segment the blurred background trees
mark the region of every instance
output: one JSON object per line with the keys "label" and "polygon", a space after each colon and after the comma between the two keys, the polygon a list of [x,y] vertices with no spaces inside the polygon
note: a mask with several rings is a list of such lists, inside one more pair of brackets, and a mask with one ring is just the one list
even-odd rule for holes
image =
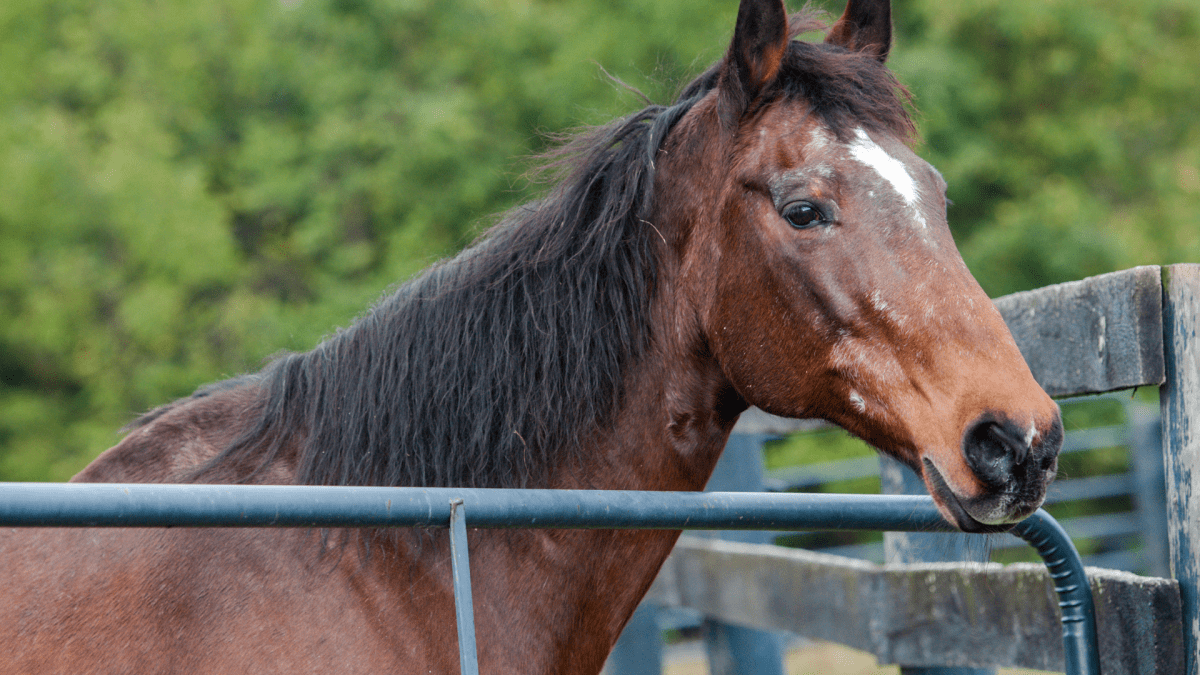
{"label": "blurred background trees", "polygon": [[[0,480],[64,480],[120,438],[117,429],[140,412],[217,379],[254,369],[279,349],[306,349],[360,312],[385,289],[466,244],[496,213],[537,193],[521,177],[529,154],[545,147],[544,133],[607,121],[643,104],[603,76],[604,69],[662,102],[724,52],[737,1],[583,0],[108,0],[7,0],[0,10]],[[898,34],[891,64],[915,95],[924,142],[918,151],[941,170],[950,183],[950,221],[968,264],[994,296],[1135,265],[1200,260],[1200,125],[1192,123],[1200,101],[1195,75],[1200,49],[1200,8],[1191,0],[1104,0],[1084,5],[1066,0],[894,0]]]}

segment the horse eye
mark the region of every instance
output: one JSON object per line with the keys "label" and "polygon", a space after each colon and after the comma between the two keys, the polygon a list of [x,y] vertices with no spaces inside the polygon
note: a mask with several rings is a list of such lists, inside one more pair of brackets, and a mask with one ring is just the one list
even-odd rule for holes
{"label": "horse eye", "polygon": [[818,224],[824,220],[822,213],[812,204],[807,202],[802,202],[789,208],[784,212],[783,216],[795,229],[805,229],[810,228]]}

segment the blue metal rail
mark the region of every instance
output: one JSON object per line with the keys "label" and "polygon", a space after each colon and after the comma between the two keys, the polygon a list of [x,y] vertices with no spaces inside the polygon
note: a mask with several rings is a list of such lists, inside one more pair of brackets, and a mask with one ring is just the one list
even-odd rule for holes
{"label": "blue metal rail", "polygon": [[[0,483],[0,526],[113,527],[443,527],[450,528],[462,673],[477,674],[465,528],[542,528],[659,529],[952,531],[927,496],[664,492],[292,486]],[[1082,563],[1069,538],[1049,515],[1040,510],[1012,530],[1036,548],[1050,570],[1061,605],[1066,672],[1070,675],[1100,675],[1092,594]]]}

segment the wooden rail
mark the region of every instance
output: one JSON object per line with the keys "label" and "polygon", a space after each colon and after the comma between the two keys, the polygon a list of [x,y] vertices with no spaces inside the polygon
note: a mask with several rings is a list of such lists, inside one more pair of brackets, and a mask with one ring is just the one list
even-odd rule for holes
{"label": "wooden rail", "polygon": [[[1020,667],[1063,671],[1063,653],[1056,595],[1044,565],[1028,563],[1015,565],[944,563],[881,566],[858,560],[797,549],[684,535],[646,598],[665,607],[688,607],[725,622],[769,630],[782,630],[812,638],[836,642],[874,654],[883,663],[902,663],[908,666]],[[1178,585],[1174,580],[1142,577],[1119,571],[1088,568],[1096,606],[1103,675],[1177,674],[1183,672],[1183,642]]]}

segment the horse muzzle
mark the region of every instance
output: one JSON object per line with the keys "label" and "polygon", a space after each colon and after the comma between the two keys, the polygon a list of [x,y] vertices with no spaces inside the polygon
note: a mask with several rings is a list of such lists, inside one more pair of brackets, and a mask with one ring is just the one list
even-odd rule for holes
{"label": "horse muzzle", "polygon": [[930,457],[922,458],[922,469],[928,490],[947,519],[964,532],[999,532],[1007,530],[1033,513],[1044,501],[1048,487],[1057,473],[1057,457],[1063,441],[1063,429],[1060,416],[1056,414],[1050,423],[1040,430],[1033,425],[1024,429],[1003,417],[985,414],[969,426],[963,437],[961,453],[966,466],[972,475],[971,485],[954,485]]}

